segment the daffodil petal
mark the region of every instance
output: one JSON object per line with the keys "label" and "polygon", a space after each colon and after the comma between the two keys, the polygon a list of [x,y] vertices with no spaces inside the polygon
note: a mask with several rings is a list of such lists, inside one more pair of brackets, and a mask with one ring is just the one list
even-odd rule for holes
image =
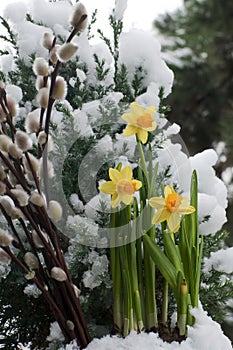
{"label": "daffodil petal", "polygon": [[139,104],[136,102],[132,102],[130,105],[130,109],[131,113],[135,115],[135,116],[139,116],[144,114],[145,113],[145,109]]}
{"label": "daffodil petal", "polygon": [[196,209],[192,206],[187,206],[189,207],[181,205],[180,205],[178,209],[177,208],[177,212],[183,215],[193,214],[191,213],[195,212]]}
{"label": "daffodil petal", "polygon": [[164,191],[165,199],[169,194],[173,194],[177,192],[173,189],[173,187],[169,185],[168,185],[166,186],[165,187]]}
{"label": "daffodil petal", "polygon": [[178,231],[180,226],[180,215],[178,213],[174,212],[175,213],[172,213],[169,217],[167,221],[168,226],[171,232],[174,233]]}
{"label": "daffodil petal", "polygon": [[146,108],[146,112],[151,113],[149,114],[153,117],[154,116],[156,112],[156,108],[153,106],[149,106]]}
{"label": "daffodil petal", "polygon": [[128,113],[124,114],[121,116],[123,120],[124,119],[129,125],[135,125],[136,121],[136,116],[131,113]]}
{"label": "daffodil petal", "polygon": [[165,208],[165,199],[160,197],[153,197],[149,199],[149,205],[154,208],[158,209]]}
{"label": "daffodil petal", "polygon": [[152,126],[147,128],[145,128],[145,130],[150,131],[150,132],[155,130],[157,126],[156,122],[154,120],[152,123]]}
{"label": "daffodil petal", "polygon": [[122,177],[121,174],[119,170],[113,168],[109,168],[109,176],[111,180],[115,183],[117,183],[120,179],[121,181]]}
{"label": "daffodil petal", "polygon": [[140,189],[142,186],[142,182],[138,180],[132,180],[132,182],[135,187],[136,191]]}
{"label": "daffodil petal", "polygon": [[131,136],[137,133],[138,132],[138,128],[136,126],[130,125],[126,125],[128,126],[124,129],[123,134],[123,136]]}
{"label": "daffodil petal", "polygon": [[140,141],[144,144],[147,142],[148,136],[148,132],[145,130],[141,128],[138,128],[137,134]]}
{"label": "daffodil petal", "polygon": [[152,223],[155,224],[157,224],[164,221],[168,220],[168,219],[171,214],[165,209],[159,209],[154,215],[152,219]]}
{"label": "daffodil petal", "polygon": [[100,191],[106,194],[114,194],[112,193],[116,192],[116,183],[115,185],[112,181],[108,181],[104,183],[100,186]]}
{"label": "daffodil petal", "polygon": [[112,196],[111,204],[112,208],[115,208],[120,204],[121,200],[119,195],[117,194],[116,198],[114,194],[114,200],[113,198]]}
{"label": "daffodil petal", "polygon": [[125,166],[121,171],[122,178],[130,181],[131,180],[133,175],[132,168],[129,166]]}
{"label": "daffodil petal", "polygon": [[121,200],[124,204],[129,205],[132,201],[132,195],[123,194],[122,196],[121,194]]}

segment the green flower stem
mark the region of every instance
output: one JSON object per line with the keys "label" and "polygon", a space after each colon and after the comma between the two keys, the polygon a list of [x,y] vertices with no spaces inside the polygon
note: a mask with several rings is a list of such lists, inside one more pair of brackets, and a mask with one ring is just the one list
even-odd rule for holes
{"label": "green flower stem", "polygon": [[167,281],[165,279],[164,281],[163,289],[162,302],[162,314],[161,318],[162,324],[166,325],[168,320],[168,288],[169,286]]}
{"label": "green flower stem", "polygon": [[136,137],[137,141],[138,148],[140,157],[140,164],[139,164],[142,168],[144,174],[143,175],[145,176],[146,180],[146,188],[148,188],[150,182],[149,181],[149,174],[148,174],[146,162],[144,153],[143,148],[141,142],[138,138],[139,137]]}
{"label": "green flower stem", "polygon": [[117,217],[117,213],[116,212],[112,212],[111,217],[110,228],[111,226],[111,234],[110,239],[111,245],[110,252],[111,270],[113,285],[113,297],[114,301],[113,306],[113,316],[115,329],[119,332],[121,332],[123,328],[122,302],[122,293],[121,288],[122,290],[121,273],[120,264],[119,247],[116,247],[116,236],[115,238],[116,230],[115,231],[114,228],[116,224]]}
{"label": "green flower stem", "polygon": [[[134,218],[132,226],[132,234],[130,246],[130,261],[129,265],[130,265],[129,269],[131,277],[132,285],[133,302],[136,319],[137,328],[140,332],[144,327],[142,315],[141,298],[141,296],[139,290],[138,274],[142,275],[142,263],[140,267],[140,272],[138,271],[137,260],[137,247],[138,247],[136,243],[137,232],[138,214],[138,209],[137,202],[136,198],[134,198],[133,207]],[[139,247],[141,253],[141,246],[140,248]]]}
{"label": "green flower stem", "polygon": [[132,297],[132,293],[130,279],[128,262],[127,257],[127,247],[125,246],[121,246],[123,247],[119,247],[120,258],[121,274],[122,272],[123,298],[124,317],[123,326],[123,335],[126,336],[129,334],[130,330],[132,330],[134,325],[133,314]]}
{"label": "green flower stem", "polygon": [[[146,325],[148,330],[153,329],[157,329],[158,327],[157,308],[155,294],[156,296],[155,285],[155,263],[151,258],[146,246],[144,244],[144,265],[145,287],[145,299],[146,321]],[[152,221],[152,208],[147,207],[143,210],[146,211],[147,225],[149,225]],[[147,233],[151,240],[155,242],[155,227],[153,224]]]}

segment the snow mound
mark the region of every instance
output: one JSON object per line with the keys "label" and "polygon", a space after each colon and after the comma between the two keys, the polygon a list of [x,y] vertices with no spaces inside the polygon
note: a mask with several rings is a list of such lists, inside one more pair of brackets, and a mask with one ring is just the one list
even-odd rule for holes
{"label": "snow mound", "polygon": [[101,339],[94,339],[85,350],[115,350],[113,349],[122,350],[178,350],[233,350],[230,341],[223,333],[219,325],[211,319],[204,310],[200,307],[197,309],[193,309],[192,312],[196,319],[196,323],[193,327],[189,327],[188,334],[188,338],[180,344],[176,342],[171,343],[167,343],[160,339],[157,334],[151,333],[145,333],[137,334],[136,332],[132,332],[129,336],[124,339],[116,336],[113,337],[107,336]]}

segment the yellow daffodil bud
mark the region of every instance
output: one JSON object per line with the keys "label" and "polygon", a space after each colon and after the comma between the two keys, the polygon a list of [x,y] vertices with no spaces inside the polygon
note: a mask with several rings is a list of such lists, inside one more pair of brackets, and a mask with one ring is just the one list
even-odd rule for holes
{"label": "yellow daffodil bud", "polygon": [[51,277],[57,281],[62,282],[67,280],[67,276],[65,272],[62,268],[58,267],[53,267],[51,270]]}
{"label": "yellow daffodil bud", "polygon": [[70,19],[70,24],[79,31],[84,31],[86,27],[88,22],[87,19],[87,11],[84,5],[80,2],[78,2],[74,7],[74,9]]}
{"label": "yellow daffodil bud", "polygon": [[39,268],[39,263],[38,259],[33,253],[29,252],[27,252],[24,256],[24,260],[26,264],[30,269],[35,270]]}
{"label": "yellow daffodil bud", "polygon": [[48,76],[49,72],[49,67],[48,63],[45,59],[41,57],[37,57],[34,62],[33,65],[33,73],[34,71],[35,75]]}
{"label": "yellow daffodil bud", "polygon": [[65,62],[69,61],[76,52],[78,48],[79,47],[71,42],[67,43],[65,43],[58,48],[57,51],[57,55],[59,59],[61,62]]}
{"label": "yellow daffodil bud", "polygon": [[5,247],[9,246],[11,243],[13,239],[13,237],[7,232],[1,229],[0,230],[0,246]]}
{"label": "yellow daffodil bud", "polygon": [[23,190],[19,189],[12,189],[11,192],[12,193],[14,197],[17,201],[20,207],[23,207],[28,205],[28,201],[29,197],[27,193]]}
{"label": "yellow daffodil bud", "polygon": [[48,214],[51,219],[56,222],[60,220],[62,217],[62,208],[60,204],[56,201],[55,200],[51,200],[49,203],[48,210]]}
{"label": "yellow daffodil bud", "polygon": [[56,100],[63,100],[65,98],[67,90],[67,86],[66,82],[63,77],[59,76],[56,79],[52,94],[52,98],[54,98]]}

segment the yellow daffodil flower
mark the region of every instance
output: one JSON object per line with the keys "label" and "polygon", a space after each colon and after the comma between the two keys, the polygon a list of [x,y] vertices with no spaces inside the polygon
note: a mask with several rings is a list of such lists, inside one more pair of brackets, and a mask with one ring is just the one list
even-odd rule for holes
{"label": "yellow daffodil flower", "polygon": [[147,142],[148,136],[148,132],[156,129],[157,125],[153,117],[154,116],[156,112],[156,108],[152,106],[150,106],[146,108],[144,108],[136,102],[132,102],[130,106],[130,113],[123,114],[122,117],[128,124],[123,133],[124,136],[130,136],[135,134],[137,135],[139,140],[144,144]]}
{"label": "yellow daffodil flower", "polygon": [[181,215],[185,215],[193,213],[196,209],[192,206],[190,206],[190,201],[186,198],[176,193],[172,186],[166,186],[164,190],[164,198],[158,197],[153,197],[149,199],[149,203],[151,207],[156,208],[157,210],[153,217],[152,222],[153,224],[157,224],[162,222],[167,221],[168,228],[174,233],[178,231],[180,226]]}
{"label": "yellow daffodil flower", "polygon": [[107,181],[100,186],[101,191],[106,194],[111,194],[111,207],[115,208],[122,202],[127,205],[131,204],[133,194],[142,187],[141,181],[135,180],[132,179],[133,174],[131,166],[126,166],[121,170],[114,169],[109,167],[109,177],[111,181]]}

